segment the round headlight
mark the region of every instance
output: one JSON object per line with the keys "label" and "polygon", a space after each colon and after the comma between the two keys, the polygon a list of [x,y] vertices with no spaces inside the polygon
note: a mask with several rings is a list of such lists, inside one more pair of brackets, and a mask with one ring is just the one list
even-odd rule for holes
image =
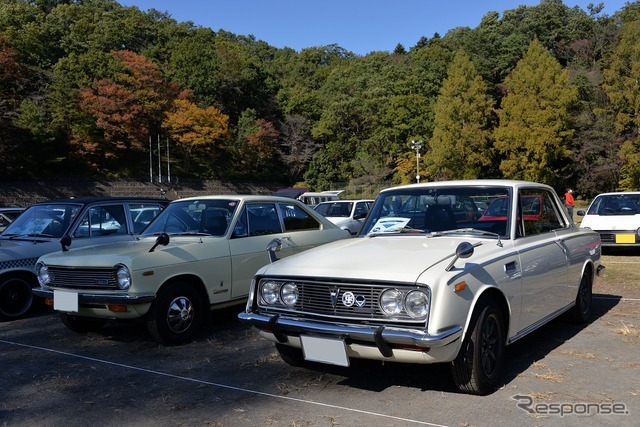
{"label": "round headlight", "polygon": [[124,265],[121,264],[117,266],[116,276],[117,282],[120,289],[124,290],[128,290],[131,285],[131,275],[129,269]]}
{"label": "round headlight", "polygon": [[395,289],[388,289],[381,294],[380,300],[380,304],[381,308],[386,314],[391,315],[395,315],[399,314],[402,310],[403,306],[403,294],[399,291]]}
{"label": "round headlight", "polygon": [[299,295],[298,287],[292,283],[287,283],[282,286],[281,291],[281,298],[283,303],[288,306],[293,307],[296,303],[298,299]]}
{"label": "round headlight", "polygon": [[49,273],[48,268],[44,263],[40,262],[39,261],[36,265],[35,270],[36,268],[36,274],[40,285],[46,285],[50,283],[51,281],[51,277]]}
{"label": "round headlight", "polygon": [[280,286],[277,282],[271,281],[267,281],[262,283],[260,287],[260,291],[263,301],[267,304],[273,305],[277,303],[279,299],[278,291]]}
{"label": "round headlight", "polygon": [[636,231],[636,233],[639,237],[640,235],[640,229],[639,227]]}
{"label": "round headlight", "polygon": [[411,317],[416,318],[425,318],[428,313],[429,299],[427,295],[423,291],[419,290],[415,290],[408,293],[405,299],[405,308],[407,312]]}

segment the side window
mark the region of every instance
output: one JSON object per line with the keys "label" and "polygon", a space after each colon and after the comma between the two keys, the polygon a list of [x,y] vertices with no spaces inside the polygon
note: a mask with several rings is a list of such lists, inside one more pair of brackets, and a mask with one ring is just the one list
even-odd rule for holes
{"label": "side window", "polygon": [[131,217],[133,224],[133,232],[138,235],[162,210],[162,206],[154,204],[131,203],[128,206]]}
{"label": "side window", "polygon": [[554,231],[565,226],[565,222],[559,212],[559,208],[555,202],[553,196],[547,190],[521,190],[519,197],[518,217],[519,225],[519,236],[526,236],[537,235]]}
{"label": "side window", "polygon": [[248,237],[248,230],[247,226],[248,222],[247,217],[247,211],[246,207],[243,207],[242,211],[238,217],[233,231],[232,238]]}
{"label": "side window", "polygon": [[249,236],[256,236],[274,234],[283,232],[276,211],[275,203],[258,203],[253,204],[247,205],[247,217]]}
{"label": "side window", "polygon": [[278,204],[279,209],[284,223],[285,231],[315,230],[320,229],[320,223],[297,205],[293,204]]}
{"label": "side window", "polygon": [[358,202],[355,209],[354,213],[354,217],[362,216],[366,216],[366,215],[368,211],[367,206],[365,202]]}
{"label": "side window", "polygon": [[73,235],[74,238],[89,237],[96,237],[114,234],[127,234],[127,229],[126,218],[123,205],[115,205],[95,206],[90,208],[80,222]]}

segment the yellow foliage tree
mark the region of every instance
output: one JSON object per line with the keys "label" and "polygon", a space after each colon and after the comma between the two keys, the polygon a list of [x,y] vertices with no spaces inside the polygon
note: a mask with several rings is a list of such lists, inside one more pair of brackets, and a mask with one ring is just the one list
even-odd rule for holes
{"label": "yellow foliage tree", "polygon": [[178,147],[183,149],[189,158],[195,149],[200,149],[211,150],[217,146],[219,142],[228,136],[228,127],[229,117],[216,108],[212,106],[202,109],[187,99],[179,99],[174,102],[174,108],[165,114],[165,118],[162,124],[163,129],[167,131],[172,141],[176,143]]}

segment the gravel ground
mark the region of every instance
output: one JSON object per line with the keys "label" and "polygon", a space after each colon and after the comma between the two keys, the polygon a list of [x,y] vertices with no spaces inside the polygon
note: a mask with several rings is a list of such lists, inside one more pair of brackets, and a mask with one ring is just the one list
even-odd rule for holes
{"label": "gravel ground", "polygon": [[479,397],[458,393],[450,381],[448,365],[423,366],[355,361],[350,369],[316,365],[294,369],[280,360],[272,344],[258,337],[255,331],[237,322],[236,314],[242,307],[215,312],[213,327],[186,345],[165,348],[153,342],[141,323],[112,323],[99,333],[78,335],[66,330],[55,313],[45,312],[30,318],[0,324],[0,426],[107,426],[140,425],[173,426],[187,425],[236,426],[262,425],[283,426],[396,426],[412,425],[481,426],[505,425],[522,426],[637,426],[640,412],[640,257],[616,253],[604,256],[605,274],[594,286],[594,315],[590,323],[579,327],[557,319],[507,349],[504,386],[489,396]]}

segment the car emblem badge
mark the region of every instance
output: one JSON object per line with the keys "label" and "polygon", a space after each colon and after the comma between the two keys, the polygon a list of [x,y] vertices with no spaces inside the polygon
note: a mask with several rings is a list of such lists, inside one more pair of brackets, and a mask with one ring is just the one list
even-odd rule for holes
{"label": "car emblem badge", "polygon": [[339,288],[335,288],[330,290],[330,294],[332,306],[335,309],[337,301],[337,296],[339,292]]}
{"label": "car emblem badge", "polygon": [[352,307],[355,301],[355,297],[353,293],[351,292],[345,292],[342,296],[342,303],[347,307]]}
{"label": "car emblem badge", "polygon": [[365,305],[366,301],[366,299],[364,295],[359,294],[355,296],[355,302],[358,307],[362,307]]}

